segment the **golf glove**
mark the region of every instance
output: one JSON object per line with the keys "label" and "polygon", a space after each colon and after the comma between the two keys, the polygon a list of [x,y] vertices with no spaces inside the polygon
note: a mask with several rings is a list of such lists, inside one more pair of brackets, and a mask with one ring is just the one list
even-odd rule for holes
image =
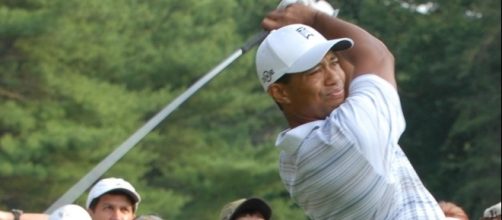
{"label": "golf glove", "polygon": [[327,1],[321,0],[282,0],[278,6],[277,8],[279,9],[286,8],[287,6],[291,4],[298,3],[306,5],[332,16],[337,16],[339,10],[338,9],[334,9]]}

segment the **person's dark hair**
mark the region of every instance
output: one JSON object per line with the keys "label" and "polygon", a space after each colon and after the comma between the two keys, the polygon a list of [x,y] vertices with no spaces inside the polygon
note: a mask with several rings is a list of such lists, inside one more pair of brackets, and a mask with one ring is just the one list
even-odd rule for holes
{"label": "person's dark hair", "polygon": [[265,214],[258,210],[250,209],[248,209],[243,211],[238,213],[239,214],[234,214],[234,217],[231,218],[231,220],[235,220],[240,217],[243,217],[247,215],[259,214],[263,217],[265,217]]}
{"label": "person's dark hair", "polygon": [[446,217],[451,217],[456,218],[460,220],[469,220],[469,218],[465,211],[459,206],[454,203],[445,201],[441,201],[440,200],[439,205],[443,211]]}
{"label": "person's dark hair", "polygon": [[276,83],[280,83],[285,84],[289,83],[290,79],[290,75],[292,74],[287,74],[287,73],[285,74],[278,79],[277,78]]}
{"label": "person's dark hair", "polygon": [[135,201],[133,197],[129,194],[120,189],[115,189],[117,190],[112,190],[103,194],[100,196],[92,200],[89,206],[89,208],[93,211],[95,211],[95,209],[101,197],[105,195],[122,195],[126,196],[126,197],[132,206],[134,213],[136,210]]}
{"label": "person's dark hair", "polygon": [[[278,79],[277,79],[275,83],[286,84],[288,84],[290,80],[291,76],[290,75],[292,74],[285,74],[282,76]],[[282,106],[277,102],[276,103],[280,110],[283,110]]]}

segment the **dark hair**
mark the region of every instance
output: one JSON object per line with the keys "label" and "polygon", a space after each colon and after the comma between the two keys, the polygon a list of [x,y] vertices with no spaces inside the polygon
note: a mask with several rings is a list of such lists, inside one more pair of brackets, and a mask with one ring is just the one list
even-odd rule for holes
{"label": "dark hair", "polygon": [[292,74],[287,74],[287,73],[285,74],[278,79],[277,79],[275,83],[280,83],[285,84],[289,83],[291,77],[289,76]]}
{"label": "dark hair", "polygon": [[126,196],[126,197],[132,206],[134,212],[136,211],[135,200],[131,195],[123,190],[119,189],[115,189],[107,192],[92,200],[89,206],[89,210],[90,209],[93,211],[95,211],[95,209],[101,197],[105,195],[122,195]]}
{"label": "dark hair", "polygon": [[[275,81],[274,83],[287,84],[289,83],[291,78],[291,74],[287,74],[287,73],[285,74]],[[276,103],[280,110],[283,110],[283,108],[277,101]]]}
{"label": "dark hair", "polygon": [[451,217],[456,218],[460,220],[468,220],[469,218],[463,209],[454,203],[445,201],[440,201],[439,204],[440,207],[443,211],[446,217]]}

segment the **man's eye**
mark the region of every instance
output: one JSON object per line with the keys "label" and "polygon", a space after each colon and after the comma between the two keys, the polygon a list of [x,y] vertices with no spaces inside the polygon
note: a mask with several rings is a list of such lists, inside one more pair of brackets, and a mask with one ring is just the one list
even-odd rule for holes
{"label": "man's eye", "polygon": [[311,69],[307,72],[307,75],[311,75],[316,73],[319,72],[320,68],[320,66],[316,66],[318,67],[315,67]]}
{"label": "man's eye", "polygon": [[338,64],[339,62],[338,58],[337,57],[333,57],[330,61],[331,64]]}

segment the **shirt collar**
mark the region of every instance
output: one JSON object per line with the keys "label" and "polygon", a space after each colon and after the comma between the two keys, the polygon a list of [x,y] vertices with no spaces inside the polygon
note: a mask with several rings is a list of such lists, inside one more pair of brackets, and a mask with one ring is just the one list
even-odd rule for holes
{"label": "shirt collar", "polygon": [[289,154],[295,153],[300,145],[302,144],[304,139],[314,130],[321,126],[324,121],[320,120],[319,121],[315,121],[304,124],[299,126],[292,129],[287,129],[281,132],[277,137],[275,145],[280,149],[284,151]]}

